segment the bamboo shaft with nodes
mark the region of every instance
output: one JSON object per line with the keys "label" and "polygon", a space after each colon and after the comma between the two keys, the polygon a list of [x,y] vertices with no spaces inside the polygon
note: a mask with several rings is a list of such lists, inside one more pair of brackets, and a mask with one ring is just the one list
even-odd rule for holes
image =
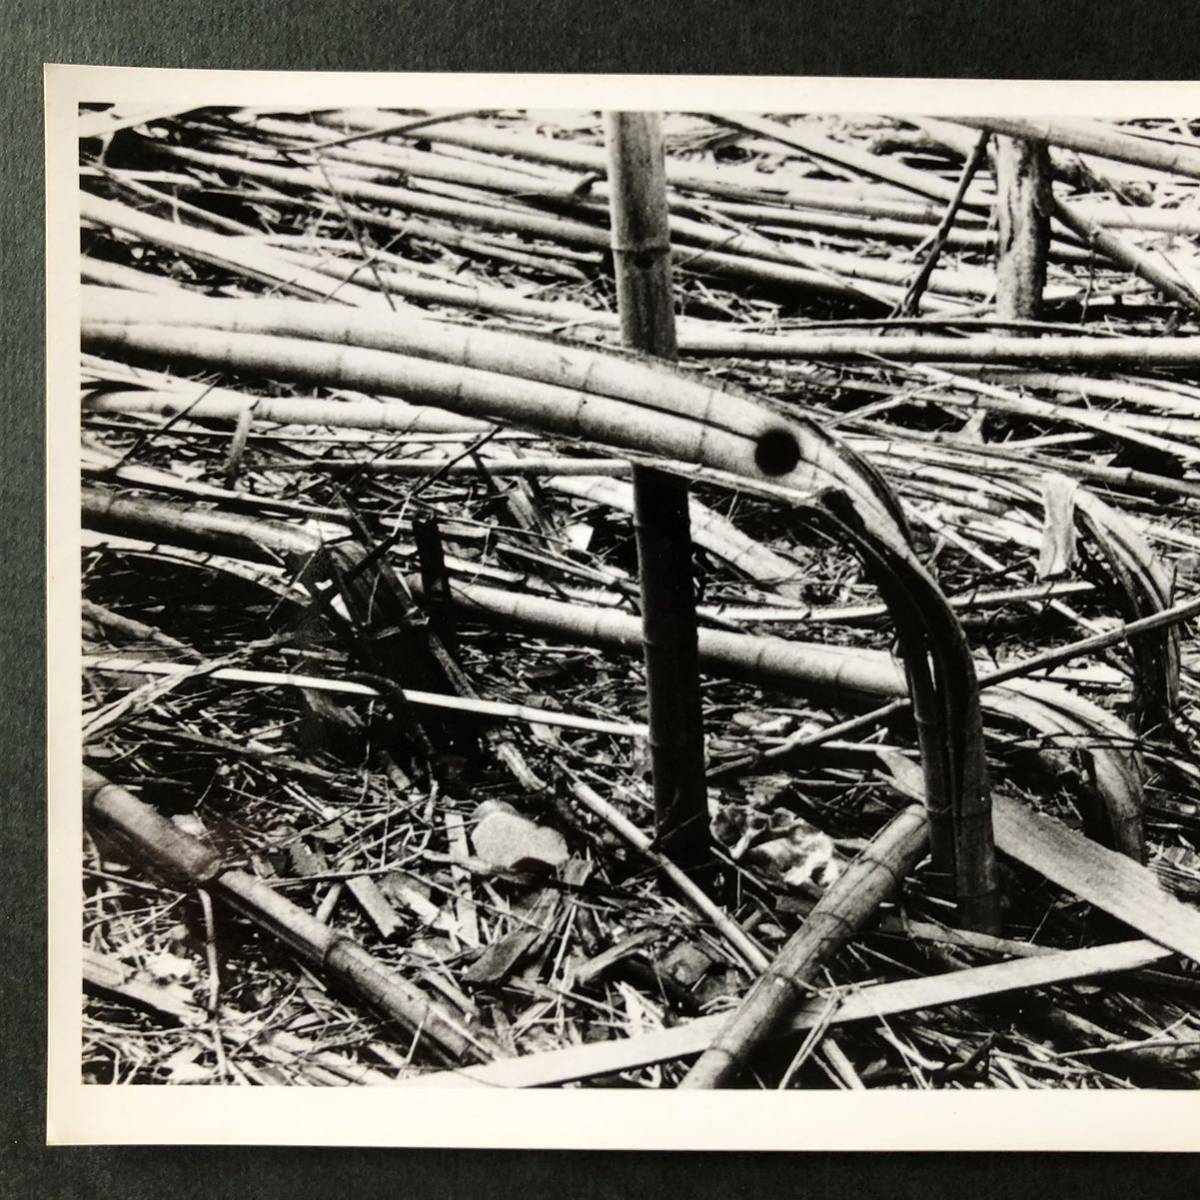
{"label": "bamboo shaft with nodes", "polygon": [[[702,870],[711,859],[698,661],[696,616],[692,582],[692,553],[687,481],[658,469],[635,466],[633,472],[634,518],[640,578],[650,751],[657,841],[667,856],[689,871]],[[656,113],[605,113],[605,132],[612,189],[611,216],[613,250],[623,341],[630,347],[660,358],[675,359],[676,351],[670,245],[661,123]]]}
{"label": "bamboo shaft with nodes", "polygon": [[962,628],[936,583],[914,554],[898,501],[878,475],[850,449],[804,417],[785,417],[728,388],[717,389],[666,364],[421,319],[398,322],[357,308],[262,299],[250,302],[192,297],[165,307],[149,298],[101,288],[84,288],[82,342],[86,350],[188,369],[233,371],[430,403],[457,413],[731,474],[744,486],[788,501],[800,522],[819,527],[856,552],[893,616],[914,702],[935,855],[947,875],[953,875],[964,921],[993,925],[996,886],[975,672]]}

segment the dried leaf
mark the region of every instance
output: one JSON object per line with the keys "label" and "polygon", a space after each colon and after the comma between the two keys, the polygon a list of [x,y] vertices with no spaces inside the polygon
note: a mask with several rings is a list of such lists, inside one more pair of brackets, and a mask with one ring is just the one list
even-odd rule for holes
{"label": "dried leaf", "polygon": [[1075,495],[1079,487],[1075,481],[1058,474],[1047,474],[1042,481],[1043,517],[1042,539],[1037,568],[1037,577],[1041,580],[1057,579],[1067,575],[1077,562],[1075,511]]}

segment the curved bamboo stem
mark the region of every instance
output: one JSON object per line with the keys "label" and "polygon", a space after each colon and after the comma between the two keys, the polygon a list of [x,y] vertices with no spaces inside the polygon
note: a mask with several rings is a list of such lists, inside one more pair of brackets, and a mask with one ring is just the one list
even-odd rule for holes
{"label": "curved bamboo stem", "polygon": [[[940,868],[956,880],[966,920],[988,926],[994,921],[995,895],[975,668],[959,623],[934,580],[912,552],[899,504],[875,469],[810,421],[779,416],[737,393],[716,389],[667,367],[592,351],[416,321],[375,318],[366,313],[293,302],[193,300],[156,314],[152,298],[87,289],[83,333],[85,347],[205,369],[219,369],[421,400],[459,413],[716,469],[793,498],[803,520],[823,522],[863,557],[893,615],[920,732],[934,842]],[[291,336],[246,331],[286,329]],[[821,488],[819,504],[806,499]]]}

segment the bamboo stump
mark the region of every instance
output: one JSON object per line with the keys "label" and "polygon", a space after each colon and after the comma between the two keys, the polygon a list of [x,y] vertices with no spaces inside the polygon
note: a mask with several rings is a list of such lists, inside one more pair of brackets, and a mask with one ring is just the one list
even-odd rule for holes
{"label": "bamboo stump", "polygon": [[1048,148],[1044,142],[997,135],[996,159],[998,205],[997,315],[1003,318],[1035,320],[1039,316],[1046,279],[1046,265],[1050,239],[1051,175]]}

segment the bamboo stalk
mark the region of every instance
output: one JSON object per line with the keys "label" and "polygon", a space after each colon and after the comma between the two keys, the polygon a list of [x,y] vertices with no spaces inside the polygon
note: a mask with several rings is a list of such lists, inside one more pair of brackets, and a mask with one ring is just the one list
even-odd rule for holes
{"label": "bamboo stalk", "polygon": [[1192,147],[1165,144],[1128,134],[1097,121],[1058,118],[984,117],[956,117],[944,119],[976,129],[987,129],[1016,138],[1031,138],[1076,151],[1200,180],[1200,151]]}
{"label": "bamboo stalk", "polygon": [[[913,1011],[965,1003],[985,997],[1122,972],[1134,971],[1169,957],[1171,952],[1145,938],[1072,950],[1053,951],[934,975],[865,986],[837,995],[834,1010],[823,993],[805,1001],[788,1022],[786,1033],[803,1033],[824,1024],[841,1025],[857,1021],[869,1021]],[[644,1034],[538,1052],[476,1068],[428,1073],[401,1081],[400,1087],[544,1087],[607,1076],[704,1052],[728,1018],[725,1014],[715,1014]]]}
{"label": "bamboo stalk", "polygon": [[1037,338],[1001,335],[961,337],[891,334],[887,335],[729,332],[685,327],[678,337],[680,353],[690,356],[793,358],[840,362],[883,356],[892,361],[977,363],[991,368],[1006,365],[1043,365],[1056,368],[1079,367],[1122,369],[1193,368],[1200,366],[1200,337],[1137,337],[1061,336]]}
{"label": "bamboo stalk", "polygon": [[[407,703],[502,720],[601,733],[628,738],[646,738],[649,730],[640,724],[595,718],[535,706],[485,700],[474,697],[431,692],[401,687],[397,692]],[[249,686],[290,687],[361,697],[386,697],[379,688],[353,681],[287,673],[225,667],[214,670],[201,669],[204,678]],[[161,660],[144,660],[102,654],[85,656],[84,668],[99,671],[167,676],[193,673],[194,669]]]}
{"label": "bamboo stalk", "polygon": [[1035,320],[1039,317],[1046,280],[1046,264],[1049,247],[1050,167],[1048,152],[1044,143],[1001,136],[997,139],[996,166],[998,197],[998,241],[996,313],[999,317]]}
{"label": "bamboo stalk", "polygon": [[[859,503],[888,515],[902,541],[900,510],[881,483],[838,442],[809,421],[782,419],[733,388],[716,388],[684,372],[583,347],[552,344],[525,337],[413,318],[402,322],[361,312],[287,301],[231,301],[188,298],[163,307],[144,297],[84,288],[83,338],[86,344],[133,351],[172,362],[254,370],[277,378],[307,380],[390,396],[419,395],[450,410],[534,425],[546,432],[580,436],[681,461],[709,460],[712,465],[752,479],[763,479],[804,489],[831,485],[845,488]],[[676,423],[661,424],[660,414],[686,418],[692,434]],[[594,402],[602,396],[640,411]],[[322,353],[321,342],[343,347],[338,353]],[[253,340],[254,333],[280,336]],[[222,337],[202,336],[211,329]]]}
{"label": "bamboo stalk", "polygon": [[246,412],[256,421],[283,426],[302,425],[365,430],[387,433],[450,433],[475,436],[489,429],[488,423],[428,406],[414,405],[395,398],[387,402],[263,397],[215,389],[211,393],[201,385],[191,385],[190,389],[154,390],[104,393],[85,397],[82,406],[84,413],[146,413],[167,416],[187,414],[188,419],[236,422]]}
{"label": "bamboo stalk", "polygon": [[305,298],[368,306],[379,306],[382,302],[376,294],[351,284],[332,286],[326,276],[294,263],[253,242],[168,221],[118,203],[82,192],[79,200],[82,219],[119,230],[151,244],[164,246],[184,255],[217,265]]}
{"label": "bamboo stalk", "polygon": [[[1089,762],[1094,786],[1105,814],[1096,827],[1105,829],[1107,840],[1133,858],[1141,856],[1141,779],[1123,747],[1134,745],[1134,733],[1101,709],[1052,684],[1014,679],[1007,670],[989,681],[995,691],[984,691],[983,701],[993,723],[1025,723],[1060,745],[1065,734]],[[858,707],[890,696],[894,713],[903,711],[907,685],[895,662],[886,653],[819,644],[810,644],[703,629],[697,634],[700,660],[706,669],[753,683]],[[624,612],[590,608],[454,581],[450,596],[466,613],[545,635],[637,654],[642,647],[638,620]],[[180,538],[179,527],[186,525],[188,542],[206,550],[227,550],[269,560],[270,551],[252,552],[256,541],[285,546],[297,535],[294,527],[215,514],[201,514],[143,500],[109,500],[101,506],[85,506],[85,524],[112,523],[118,532],[124,527],[118,518],[129,513],[136,531],[156,541],[165,531]],[[1073,647],[1078,652],[1098,648],[1102,643],[1090,640]],[[1122,630],[1103,636],[1103,644],[1113,644],[1124,636]],[[1180,606],[1170,617],[1179,620],[1193,612]],[[1054,664],[1048,659],[1034,661],[1029,668]],[[1006,687],[994,687],[1003,678],[1012,680]],[[1019,675],[1021,663],[1010,671]]]}
{"label": "bamboo stalk", "polygon": [[808,997],[807,985],[821,967],[833,959],[853,934],[863,926],[923,857],[928,845],[928,820],[925,810],[916,804],[900,811],[855,859],[823,896],[765,973],[756,982],[737,1011],[696,1062],[679,1086],[684,1089],[711,1089],[731,1085],[763,1043],[778,1033]]}
{"label": "bamboo stalk", "polygon": [[1103,228],[1081,213],[1058,199],[1053,199],[1053,216],[1088,245],[1094,247],[1109,259],[1150,283],[1167,297],[1194,311],[1200,311],[1200,293],[1177,273],[1163,267],[1149,255],[1133,245],[1110,229]]}
{"label": "bamboo stalk", "polygon": [[[953,875],[965,908],[989,909],[994,899],[980,720],[973,665],[960,624],[930,575],[912,553],[900,508],[880,477],[811,421],[783,418],[730,391],[717,390],[664,367],[628,361],[590,351],[415,321],[375,320],[363,312],[283,301],[236,302],[196,300],[172,306],[165,318],[180,325],[155,326],[144,297],[110,298],[85,317],[84,344],[209,369],[218,368],[387,395],[415,396],[446,408],[678,462],[690,462],[730,474],[791,502],[803,520],[817,525],[856,550],[888,604],[910,677],[939,863]],[[228,332],[233,328],[283,328],[311,339]],[[403,346],[435,360],[364,348],[362,343]],[[575,389],[544,382],[542,378],[569,382]],[[813,486],[828,488],[811,501]],[[214,328],[193,327],[197,319]]]}
{"label": "bamboo stalk", "polygon": [[[720,112],[712,115],[722,122],[797,149],[817,159],[832,162],[871,178],[878,179],[941,203],[950,203],[954,196],[954,186],[927,172],[916,170],[822,136],[781,123],[739,113]],[[966,207],[978,207],[977,202],[969,202]]]}
{"label": "bamboo stalk", "polygon": [[[875,298],[879,303],[892,303],[894,285],[904,282],[905,268],[850,255],[780,246],[761,236],[740,236],[681,218],[671,219],[677,232],[700,245],[680,257],[679,264],[694,272],[734,277],[784,288],[796,288],[859,300]],[[460,199],[348,177],[339,181],[338,192],[341,196],[386,207],[438,217],[456,224],[465,222],[501,232],[519,232],[533,237],[597,248],[607,248],[608,238],[603,229],[582,221],[529,209]],[[232,156],[172,146],[162,151],[192,162],[289,187],[325,192],[329,183],[320,172],[258,163]],[[939,273],[934,281],[936,290],[952,296],[979,297],[991,290],[985,272],[959,269]],[[357,221],[391,229],[404,229],[402,219],[381,212],[356,209],[350,213]],[[872,281],[871,292],[844,281],[857,279]],[[730,246],[732,253],[716,248]]]}
{"label": "bamboo stalk", "polygon": [[82,795],[85,818],[119,839],[137,859],[145,860],[156,870],[191,887],[203,889],[275,935],[308,964],[322,971],[418,1038],[441,1060],[453,1064],[502,1057],[503,1052],[484,1031],[469,1031],[453,1013],[390,971],[356,942],[322,924],[253,876],[224,866],[216,852],[192,835],[185,833],[151,807],[85,765]]}
{"label": "bamboo stalk", "polygon": [[[656,839],[667,855],[690,873],[703,875],[712,869],[697,653],[696,613],[692,584],[692,550],[687,482],[682,478],[635,464],[632,478],[634,525],[638,553]],[[674,300],[660,120],[654,113],[605,113],[605,132],[612,184],[612,241],[623,340],[627,346],[660,358],[675,358]]]}
{"label": "bamboo stalk", "polygon": [[[949,193],[935,195],[936,206],[912,201],[912,190],[902,185],[864,187],[850,183],[806,179],[784,185],[777,176],[766,172],[667,160],[667,178],[674,187],[739,202],[774,203],[937,224]],[[411,135],[443,144],[471,148],[521,160],[546,163],[587,174],[603,175],[606,165],[600,149],[573,141],[447,123],[444,129],[435,124]],[[1200,234],[1200,219],[1181,211],[1124,207],[1110,209],[1086,200],[1071,205],[1099,226],[1194,235]],[[954,118],[956,123],[1047,140],[1044,120],[1009,127],[1007,118]],[[350,114],[316,115],[318,123],[344,121],[361,130],[378,126],[378,115],[361,110]],[[930,180],[926,172],[912,173],[935,188],[940,181]],[[834,142],[838,154],[855,148]],[[1131,139],[1139,145],[1153,144],[1140,137]],[[972,218],[983,223],[984,216]]]}

